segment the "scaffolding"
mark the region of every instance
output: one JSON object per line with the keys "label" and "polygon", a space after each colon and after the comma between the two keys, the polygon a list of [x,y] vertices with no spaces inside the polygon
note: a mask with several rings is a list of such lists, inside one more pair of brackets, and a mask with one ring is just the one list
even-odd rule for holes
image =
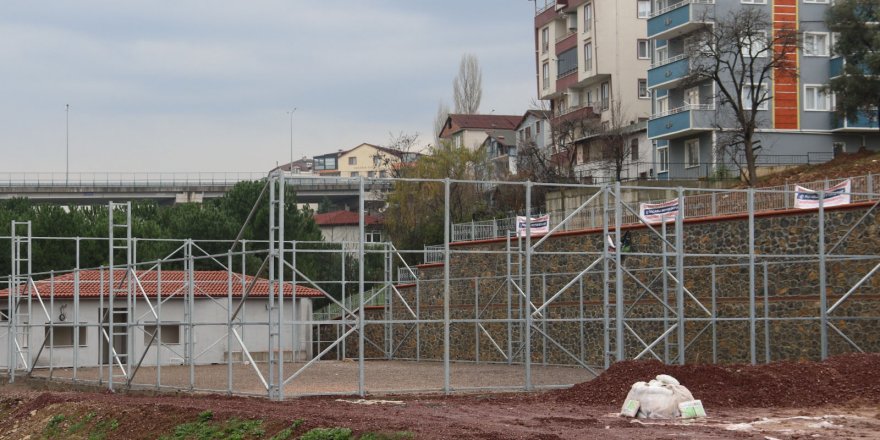
{"label": "scaffolding", "polygon": [[[572,209],[545,234],[532,234],[530,221],[520,231],[477,243],[452,241],[452,185],[481,185],[486,182],[396,178],[394,185],[427,183],[443,187],[443,245],[432,249],[440,261],[416,267],[406,262],[423,250],[398,250],[392,243],[366,243],[364,202],[373,182],[388,183],[389,179],[344,179],[358,184],[360,195],[357,243],[302,242],[285,236],[289,176],[271,175],[248,217],[250,223],[259,205],[268,204],[269,236],[264,240],[242,240],[246,225],[229,241],[167,240],[132,237],[131,203],[111,203],[107,238],[33,237],[30,222],[12,222],[9,236],[11,272],[6,278],[5,353],[1,363],[11,382],[21,375],[96,384],[110,389],[149,388],[264,396],[276,400],[312,394],[360,394],[415,391],[530,390],[569,385],[596,375],[616,361],[651,357],[666,363],[745,361],[755,363],[797,356],[774,349],[774,334],[793,327],[815,336],[816,358],[823,359],[836,352],[876,350],[864,332],[880,325],[875,299],[880,261],[872,235],[880,199],[872,192],[851,192],[852,205],[826,209],[824,189],[819,189],[817,210],[756,210],[767,198],[794,198],[794,190],[728,190],[555,184],[551,187],[593,191],[592,195]],[[741,235],[717,246],[697,245],[700,220],[687,220],[688,197],[719,199],[722,195],[742,207],[740,217],[711,220],[734,222]],[[34,243],[42,241],[72,242],[76,261],[74,269],[33,271]],[[681,206],[669,221],[647,222],[626,192],[664,191]],[[378,382],[384,362],[430,369],[423,386],[396,385],[394,376]],[[80,245],[86,241],[106,242],[109,265],[95,268],[80,268]],[[339,269],[333,279],[314,279],[301,261],[324,255]],[[174,250],[158,260],[138,261],[138,244],[165,242]],[[533,195],[548,184],[493,182],[522,192],[526,212],[533,212]],[[760,231],[756,223],[784,216],[798,222],[797,231]],[[312,388],[315,374],[338,367],[346,382]],[[601,226],[573,232],[569,226],[585,215],[601,219]],[[298,289],[307,289],[329,305],[315,314]],[[797,241],[800,251],[770,252],[765,243]],[[625,231],[636,231],[639,249],[625,250],[622,242]],[[476,381],[462,379],[469,368],[485,368]],[[375,254],[378,268],[369,277],[365,261]],[[794,280],[805,271],[817,274],[799,287]],[[801,313],[814,296],[818,306],[808,315]],[[793,296],[782,292],[802,287],[806,293]],[[66,322],[66,306],[72,308],[73,324]],[[84,347],[82,337],[98,342],[95,347]],[[205,250],[220,242],[226,252]],[[207,270],[213,273],[211,284],[201,278]],[[732,342],[729,335],[742,331],[741,340]],[[870,302],[849,307],[860,296]],[[223,376],[209,381],[208,371]]]}

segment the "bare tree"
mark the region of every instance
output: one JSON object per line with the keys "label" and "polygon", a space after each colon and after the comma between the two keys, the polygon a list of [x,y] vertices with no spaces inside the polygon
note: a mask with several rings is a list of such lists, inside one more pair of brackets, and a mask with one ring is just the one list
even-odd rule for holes
{"label": "bare tree", "polygon": [[632,155],[632,150],[628,141],[633,137],[635,130],[634,124],[630,123],[622,107],[621,99],[611,101],[609,110],[610,115],[608,120],[596,126],[590,147],[598,148],[600,155],[600,167],[613,175],[615,181],[621,181],[624,169],[628,166],[637,163],[638,159]]}
{"label": "bare tree", "polygon": [[451,112],[447,104],[441,101],[438,105],[437,112],[434,119],[434,137],[435,145],[440,145],[440,134],[442,131],[448,117]]}
{"label": "bare tree", "polygon": [[419,137],[419,133],[411,133],[400,132],[396,134],[389,132],[389,140],[385,147],[378,149],[373,158],[377,167],[378,168],[387,172],[392,177],[397,178],[402,177],[402,169],[407,166],[411,165],[418,158],[419,154],[418,141]]}
{"label": "bare tree", "polygon": [[578,150],[584,145],[582,140],[596,131],[599,123],[599,116],[588,109],[583,109],[562,114],[557,110],[551,120],[550,134],[552,143],[554,148],[553,161],[558,168],[558,172],[561,178],[566,181],[572,181],[576,180],[574,169],[577,162]]}
{"label": "bare tree", "polygon": [[797,76],[796,55],[799,43],[797,30],[784,23],[773,23],[765,8],[744,6],[723,17],[716,17],[713,25],[698,33],[695,40],[687,43],[686,52],[691,59],[686,85],[696,85],[710,80],[715,86],[720,106],[717,112],[716,128],[722,133],[721,140],[716,146],[722,155],[727,155],[741,169],[750,187],[756,184],[757,151],[760,147],[755,137],[756,130],[764,123],[759,113],[773,97],[769,88],[771,79],[777,82],[792,82]]}
{"label": "bare tree", "polygon": [[482,75],[478,60],[476,56],[472,54],[464,54],[461,58],[458,75],[453,82],[453,91],[455,108],[455,112],[459,114],[474,114],[478,113],[482,94]]}

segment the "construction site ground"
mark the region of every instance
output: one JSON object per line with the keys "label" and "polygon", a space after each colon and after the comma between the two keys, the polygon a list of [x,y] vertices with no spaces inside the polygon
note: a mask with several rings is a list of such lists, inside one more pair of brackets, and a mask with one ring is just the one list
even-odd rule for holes
{"label": "construction site ground", "polygon": [[[665,366],[657,362],[618,362],[599,377],[567,389],[535,393],[442,395],[438,394],[373,395],[362,402],[358,396],[301,398],[277,402],[259,398],[181,393],[115,392],[36,379],[20,380],[0,387],[0,439],[76,438],[95,439],[212,438],[299,438],[311,431],[313,438],[541,439],[574,438],[643,439],[668,438],[745,439],[880,438],[880,354],[838,356],[823,362],[780,362],[767,365],[691,366]],[[649,379],[660,372],[674,375],[703,401],[709,416],[703,419],[681,420],[645,420],[622,418],[616,414],[632,382]],[[314,436],[316,428],[343,428],[334,432],[344,436]],[[344,437],[346,428],[352,431],[352,437]]]}

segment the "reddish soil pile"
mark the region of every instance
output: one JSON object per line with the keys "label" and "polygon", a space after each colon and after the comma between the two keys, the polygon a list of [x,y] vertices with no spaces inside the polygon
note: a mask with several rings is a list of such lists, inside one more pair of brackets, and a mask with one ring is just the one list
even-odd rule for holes
{"label": "reddish soil pile", "polygon": [[849,354],[830,358],[823,362],[776,362],[764,365],[665,365],[657,361],[625,361],[614,364],[604,373],[595,379],[556,393],[549,397],[558,401],[590,405],[612,404],[621,405],[633,383],[640,381],[649,381],[659,374],[668,374],[676,378],[708,407],[801,407],[845,403],[857,399],[880,403],[880,354]]}
{"label": "reddish soil pile", "polygon": [[765,187],[783,185],[787,183],[803,183],[827,179],[843,178],[855,176],[880,173],[880,153],[869,151],[860,151],[855,153],[845,154],[840,154],[831,161],[823,164],[801,166],[772,175],[762,179],[758,183],[757,187]]}

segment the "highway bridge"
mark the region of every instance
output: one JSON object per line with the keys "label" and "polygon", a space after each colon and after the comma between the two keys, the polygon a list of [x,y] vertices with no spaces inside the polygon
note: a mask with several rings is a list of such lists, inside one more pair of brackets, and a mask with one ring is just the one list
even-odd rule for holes
{"label": "highway bridge", "polygon": [[[265,178],[267,173],[261,172],[127,173],[37,173],[9,172],[0,174],[0,199],[8,199],[16,197],[25,197],[37,202],[64,204],[104,204],[110,201],[154,200],[161,204],[197,202],[221,196],[238,182]],[[318,203],[326,197],[336,204],[353,206],[357,203],[360,184],[358,178],[325,177],[303,174],[288,174],[288,181],[296,190],[298,203]],[[390,181],[365,181],[365,201],[379,200],[380,194],[390,189]]]}

